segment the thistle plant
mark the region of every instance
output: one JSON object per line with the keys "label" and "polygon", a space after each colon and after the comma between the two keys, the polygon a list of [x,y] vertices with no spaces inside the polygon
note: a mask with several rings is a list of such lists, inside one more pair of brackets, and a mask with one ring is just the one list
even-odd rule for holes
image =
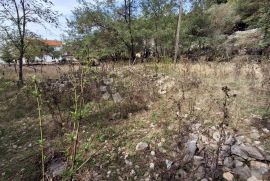
{"label": "thistle plant", "polygon": [[79,71],[79,77],[76,76],[78,76],[77,71],[70,75],[75,75],[69,78],[72,82],[73,88],[73,101],[74,99],[73,109],[70,113],[71,115],[71,119],[73,123],[73,127],[71,133],[69,134],[70,146],[71,151],[69,152],[70,164],[70,170],[69,168],[70,176],[71,181],[74,173],[75,174],[90,158],[89,158],[84,162],[80,165],[79,162],[79,157],[82,157],[81,152],[79,149],[79,137],[80,123],[86,112],[84,110],[85,104],[84,99],[84,95],[85,81],[84,77],[85,71],[84,67],[81,67]]}
{"label": "thistle plant", "polygon": [[41,98],[41,94],[38,88],[38,84],[36,78],[37,77],[33,77],[34,87],[33,96],[36,97],[37,107],[38,112],[39,128],[40,134],[40,138],[38,142],[40,147],[41,153],[41,163],[42,169],[41,167],[42,173],[42,181],[46,180],[45,179],[45,162],[44,147],[45,139],[43,137],[43,122],[41,113],[42,107],[42,102],[41,104],[42,99]]}

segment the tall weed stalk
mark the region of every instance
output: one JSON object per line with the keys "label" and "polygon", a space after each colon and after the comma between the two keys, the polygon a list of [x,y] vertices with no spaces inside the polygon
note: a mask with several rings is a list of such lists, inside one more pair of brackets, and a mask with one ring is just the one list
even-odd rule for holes
{"label": "tall weed stalk", "polygon": [[34,84],[34,89],[33,94],[36,98],[38,114],[39,124],[40,137],[39,144],[41,152],[41,156],[42,176],[42,181],[46,180],[45,179],[45,162],[44,147],[45,139],[43,137],[43,122],[41,113],[42,107],[42,101],[40,92],[38,88],[38,84],[36,79],[35,77],[33,78]]}

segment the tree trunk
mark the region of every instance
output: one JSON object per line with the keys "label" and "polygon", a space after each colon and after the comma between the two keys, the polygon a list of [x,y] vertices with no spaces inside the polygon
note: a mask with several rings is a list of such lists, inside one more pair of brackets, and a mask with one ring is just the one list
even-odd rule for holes
{"label": "tree trunk", "polygon": [[183,0],[179,0],[179,13],[177,27],[176,35],[175,48],[174,63],[178,62],[177,61],[177,58],[179,54],[179,42],[180,36],[181,20],[182,12]]}
{"label": "tree trunk", "polygon": [[134,65],[136,58],[135,49],[134,44],[134,40],[132,34],[131,35],[131,61]]}
{"label": "tree trunk", "polygon": [[23,53],[19,53],[21,54],[19,60],[19,80],[18,84],[19,86],[23,85],[24,81],[23,83]]}

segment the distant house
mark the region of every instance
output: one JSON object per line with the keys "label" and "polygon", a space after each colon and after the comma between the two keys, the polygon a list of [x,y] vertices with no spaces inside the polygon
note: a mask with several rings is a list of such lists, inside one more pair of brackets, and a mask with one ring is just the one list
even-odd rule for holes
{"label": "distant house", "polygon": [[44,44],[54,48],[55,51],[60,51],[62,47],[63,43],[61,41],[55,40],[42,40],[42,41]]}
{"label": "distant house", "polygon": [[[55,40],[42,40],[42,41],[45,45],[50,47],[53,48],[54,51],[60,51],[62,48],[63,43],[61,41]],[[46,62],[50,63],[51,62],[58,62],[62,59],[61,55],[60,57],[55,57],[51,54],[44,54],[42,58],[43,61]]]}

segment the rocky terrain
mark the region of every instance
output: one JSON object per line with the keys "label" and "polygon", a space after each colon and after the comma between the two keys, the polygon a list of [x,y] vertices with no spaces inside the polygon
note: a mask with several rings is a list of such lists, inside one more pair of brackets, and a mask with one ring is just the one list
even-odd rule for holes
{"label": "rocky terrain", "polygon": [[[224,180],[232,181],[237,180],[269,180],[269,166],[270,158],[269,137],[270,125],[267,106],[269,102],[269,75],[265,64],[240,65],[231,63],[187,64],[179,65],[153,64],[119,67],[109,70],[110,73],[99,72],[86,76],[85,101],[89,101],[85,109],[87,114],[81,121],[79,140],[81,164],[75,176],[79,180],[185,180],[189,181]],[[58,180],[64,178],[69,167],[69,163],[64,150],[68,142],[63,135],[70,127],[70,118],[68,112],[72,99],[75,76],[71,75],[40,82],[46,106],[58,106],[62,113],[60,118],[56,107],[53,115],[50,110],[44,115],[46,143],[46,175],[48,179]],[[38,177],[39,172],[31,171],[39,168],[38,145],[37,141],[33,140],[33,135],[38,135],[38,122],[34,113],[28,110],[28,114],[18,118],[6,115],[1,112],[2,120],[12,119],[14,124],[1,123],[1,150],[2,154],[0,171],[3,179],[13,179],[32,180]],[[16,108],[12,101],[2,105],[2,110]],[[11,173],[14,169],[18,171],[15,176]],[[26,100],[31,101],[30,97]]]}

